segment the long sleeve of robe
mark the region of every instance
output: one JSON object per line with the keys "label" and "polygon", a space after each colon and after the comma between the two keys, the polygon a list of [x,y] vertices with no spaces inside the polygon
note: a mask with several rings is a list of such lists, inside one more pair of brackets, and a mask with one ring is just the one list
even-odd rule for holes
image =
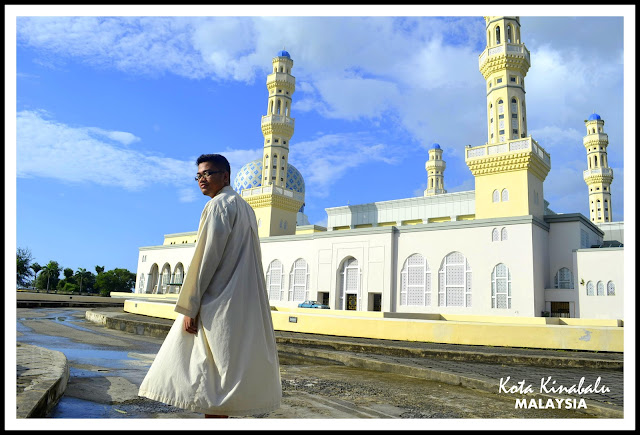
{"label": "long sleeve of robe", "polygon": [[[277,351],[270,310],[265,284],[255,215],[252,208],[227,185],[206,204],[201,216],[193,259],[186,274],[175,308],[179,314],[140,387],[139,395],[175,406],[206,414],[229,415],[251,415],[269,412],[279,407],[282,394]],[[196,335],[184,332],[183,321],[185,315],[197,319],[198,331]]]}

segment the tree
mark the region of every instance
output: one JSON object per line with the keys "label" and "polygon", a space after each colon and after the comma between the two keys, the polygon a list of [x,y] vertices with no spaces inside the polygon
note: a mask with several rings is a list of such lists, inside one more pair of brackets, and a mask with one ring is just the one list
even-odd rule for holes
{"label": "tree", "polygon": [[46,288],[48,292],[49,288],[56,288],[59,281],[59,277],[61,268],[57,261],[50,261],[47,265],[42,268],[42,272],[38,280],[38,284],[40,288]]}
{"label": "tree", "polygon": [[101,296],[108,296],[112,292],[131,292],[135,285],[136,275],[126,269],[118,268],[100,273],[96,276],[96,287],[99,291]]}
{"label": "tree", "polygon": [[41,266],[36,262],[31,265],[31,269],[32,269],[34,273],[34,277],[32,282],[32,286],[37,289],[36,285],[37,275],[40,270],[42,270],[42,266]]}
{"label": "tree", "polygon": [[95,268],[97,275],[99,275],[104,272],[105,267],[104,266],[100,266],[96,265]]}
{"label": "tree", "polygon": [[79,284],[79,291],[81,294],[83,286],[83,282],[84,280],[86,284],[86,281],[90,279],[91,272],[88,272],[86,269],[82,268],[78,268],[74,276]]}
{"label": "tree", "polygon": [[17,248],[17,286],[26,286],[28,282],[27,279],[31,274],[31,263],[33,260],[31,252],[28,248]]}

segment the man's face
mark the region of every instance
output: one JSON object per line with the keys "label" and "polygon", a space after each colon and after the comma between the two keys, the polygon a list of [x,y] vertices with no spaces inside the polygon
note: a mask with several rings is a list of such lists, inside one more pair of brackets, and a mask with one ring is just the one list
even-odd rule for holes
{"label": "man's face", "polygon": [[212,198],[225,186],[229,184],[229,174],[222,169],[217,167],[211,162],[203,162],[198,165],[198,174],[202,175],[207,174],[210,175],[203,176],[198,180],[198,184],[203,194]]}

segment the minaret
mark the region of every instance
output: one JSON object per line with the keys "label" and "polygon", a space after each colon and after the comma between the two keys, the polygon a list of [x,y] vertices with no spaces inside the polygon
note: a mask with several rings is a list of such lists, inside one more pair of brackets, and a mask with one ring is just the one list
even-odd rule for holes
{"label": "minaret", "polygon": [[612,222],[612,211],[610,186],[613,179],[613,170],[608,167],[607,152],[608,140],[608,136],[603,130],[604,122],[598,114],[594,113],[584,122],[587,130],[587,135],[582,140],[587,152],[588,169],[583,172],[584,179],[589,189],[590,218],[592,222],[597,223]]}
{"label": "minaret", "polygon": [[292,96],[295,90],[295,78],[291,74],[293,62],[288,52],[282,50],[272,59],[273,72],[267,76],[267,88],[269,93],[267,115],[262,117],[262,131],[264,138],[264,152],[263,163],[262,186],[274,185],[286,188],[286,178],[289,147],[289,143],[294,131],[294,120],[291,116]]}
{"label": "minaret", "polygon": [[486,80],[487,102],[487,109],[488,143],[501,143],[513,139],[527,137],[526,109],[524,79],[530,66],[530,56],[529,52],[521,41],[519,17],[485,17],[487,37],[487,47],[480,57],[480,71]]}
{"label": "minaret", "polygon": [[293,135],[295,120],[291,116],[292,98],[295,88],[295,77],[291,75],[293,61],[287,51],[281,50],[272,60],[273,72],[267,76],[268,102],[267,114],[262,116],[261,125],[264,138],[264,145],[262,161],[261,187],[242,190],[242,196],[254,209],[258,223],[259,236],[264,237],[295,234],[296,228],[297,213],[304,203],[304,194],[286,188],[288,168],[288,159],[290,140]]}
{"label": "minaret", "polygon": [[487,45],[479,57],[479,68],[486,82],[488,139],[486,144],[475,147],[467,146],[465,150],[465,160],[475,178],[475,219],[530,215],[542,218],[544,214],[543,183],[550,169],[550,156],[540,145],[527,134],[524,78],[530,66],[530,54],[521,40],[519,17],[491,17],[485,17]]}
{"label": "minaret", "polygon": [[425,166],[428,176],[428,187],[424,192],[424,196],[431,196],[446,193],[444,189],[444,178],[443,174],[447,164],[442,159],[443,150],[441,148],[439,144],[435,143],[429,148],[429,159],[426,163]]}

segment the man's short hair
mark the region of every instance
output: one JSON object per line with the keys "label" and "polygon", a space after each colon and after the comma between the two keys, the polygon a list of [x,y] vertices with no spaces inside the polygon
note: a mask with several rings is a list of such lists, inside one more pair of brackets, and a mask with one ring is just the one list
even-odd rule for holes
{"label": "man's short hair", "polygon": [[231,173],[229,161],[223,156],[219,154],[203,154],[196,160],[196,165],[205,162],[210,162],[217,167],[221,169],[226,170],[229,174]]}

